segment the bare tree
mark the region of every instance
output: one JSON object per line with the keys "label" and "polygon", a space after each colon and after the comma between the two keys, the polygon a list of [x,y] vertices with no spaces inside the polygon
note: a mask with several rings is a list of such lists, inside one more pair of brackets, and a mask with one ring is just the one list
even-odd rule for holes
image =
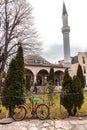
{"label": "bare tree", "polygon": [[26,55],[30,53],[38,53],[41,48],[41,43],[39,41],[39,37],[38,32],[37,32],[35,27],[34,26],[34,17],[32,15],[32,6],[30,4],[26,3],[26,0],[0,0],[0,27],[1,25],[0,30],[0,73],[3,72],[4,69],[7,61],[8,61],[9,57],[11,57],[14,53],[15,55],[18,45],[18,43],[21,42],[24,50],[24,54]]}

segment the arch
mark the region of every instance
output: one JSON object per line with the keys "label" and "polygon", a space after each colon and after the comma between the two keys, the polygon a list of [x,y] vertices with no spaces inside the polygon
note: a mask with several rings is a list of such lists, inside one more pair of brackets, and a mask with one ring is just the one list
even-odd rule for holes
{"label": "arch", "polygon": [[48,75],[48,71],[44,69],[40,70],[37,74],[36,78],[37,82],[37,85],[41,85],[41,86],[47,83]]}
{"label": "arch", "polygon": [[34,80],[34,76],[33,72],[29,69],[25,69],[25,73],[27,77],[27,74],[30,78],[30,85],[33,85]]}
{"label": "arch", "polygon": [[55,84],[58,86],[62,86],[62,81],[64,73],[63,71],[59,70],[57,71],[55,71]]}

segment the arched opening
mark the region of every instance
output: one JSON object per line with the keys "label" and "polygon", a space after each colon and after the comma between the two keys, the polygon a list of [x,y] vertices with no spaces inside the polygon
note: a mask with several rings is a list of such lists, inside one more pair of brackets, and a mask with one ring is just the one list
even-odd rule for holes
{"label": "arched opening", "polygon": [[55,85],[58,86],[62,86],[62,81],[64,73],[65,72],[63,72],[59,70],[55,72]]}
{"label": "arched opening", "polygon": [[34,75],[32,71],[27,69],[25,69],[25,79],[28,75],[30,79],[30,84],[32,87],[34,80]]}
{"label": "arched opening", "polygon": [[37,84],[38,86],[42,86],[46,84],[47,82],[48,74],[47,70],[43,70],[45,69],[41,70],[40,70],[37,75],[36,80],[37,80]]}

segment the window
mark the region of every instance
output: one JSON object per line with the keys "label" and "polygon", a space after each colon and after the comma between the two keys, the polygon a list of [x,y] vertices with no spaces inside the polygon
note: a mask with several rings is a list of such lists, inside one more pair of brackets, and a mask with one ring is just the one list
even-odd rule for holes
{"label": "window", "polygon": [[38,63],[38,62],[35,58],[34,63]]}
{"label": "window", "polygon": [[84,65],[85,63],[85,57],[82,57],[82,61]]}
{"label": "window", "polygon": [[84,82],[86,86],[86,77],[84,75]]}
{"label": "window", "polygon": [[86,73],[86,68],[87,67],[83,66],[83,71],[85,75]]}
{"label": "window", "polygon": [[43,63],[46,64],[47,63],[44,59]]}

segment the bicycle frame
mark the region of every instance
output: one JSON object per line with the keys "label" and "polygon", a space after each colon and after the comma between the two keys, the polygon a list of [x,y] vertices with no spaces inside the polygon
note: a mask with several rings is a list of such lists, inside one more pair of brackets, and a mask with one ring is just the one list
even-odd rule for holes
{"label": "bicycle frame", "polygon": [[24,105],[19,105],[25,107],[25,108],[28,113],[28,110],[30,110],[31,114],[37,114],[36,111],[37,106],[38,106],[37,102],[35,102],[35,105],[33,101],[32,100],[32,103],[28,103],[30,104],[26,103],[22,104]]}

